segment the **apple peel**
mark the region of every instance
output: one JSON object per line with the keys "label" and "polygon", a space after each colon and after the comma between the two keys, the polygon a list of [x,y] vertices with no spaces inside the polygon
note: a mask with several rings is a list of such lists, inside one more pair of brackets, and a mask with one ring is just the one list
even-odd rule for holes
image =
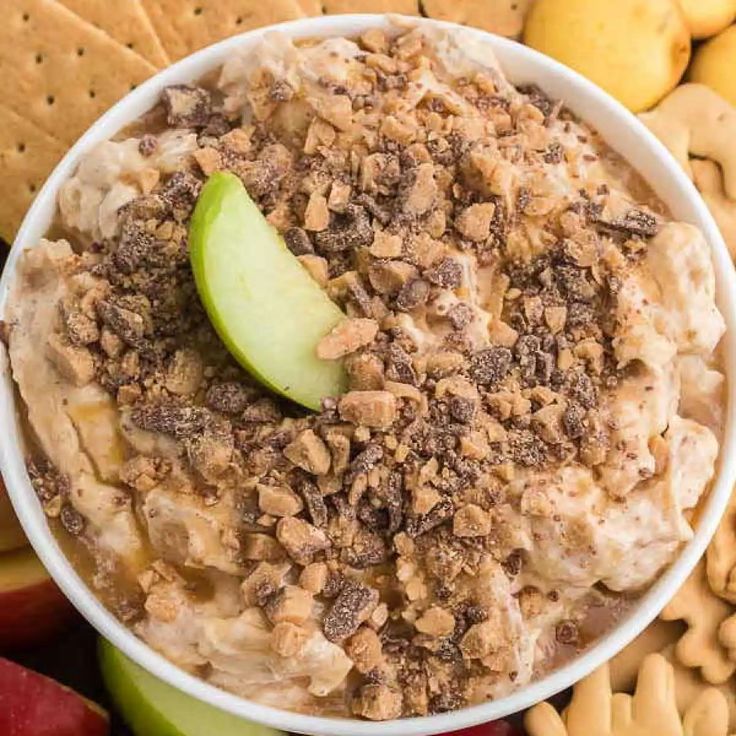
{"label": "apple peel", "polygon": [[56,736],[106,736],[109,731],[109,720],[106,711],[69,688],[51,679],[8,660],[0,657],[0,733],[10,736],[36,736],[41,733]]}
{"label": "apple peel", "polygon": [[190,225],[189,239],[191,264],[200,298],[213,326],[234,358],[266,387],[310,409],[318,411],[324,398],[340,396],[346,389],[346,378],[342,361],[318,359],[317,345],[334,327],[345,320],[344,314],[288,249],[283,239],[264,217],[238,178],[231,173],[217,172],[210,177],[202,189]]}
{"label": "apple peel", "polygon": [[51,579],[30,546],[0,554],[0,649],[9,650],[38,644],[59,633],[75,617],[74,609]]}
{"label": "apple peel", "polygon": [[284,736],[281,732],[242,719],[185,694],[155,677],[133,662],[106,640],[100,638],[98,650],[99,661],[104,681],[115,703],[134,733],[149,736],[239,736]]}

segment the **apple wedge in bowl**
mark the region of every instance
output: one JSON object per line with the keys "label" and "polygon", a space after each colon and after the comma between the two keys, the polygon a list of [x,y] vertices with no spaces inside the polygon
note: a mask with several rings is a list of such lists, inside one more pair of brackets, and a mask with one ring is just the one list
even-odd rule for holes
{"label": "apple wedge in bowl", "polygon": [[319,360],[315,345],[346,317],[292,254],[276,230],[269,224],[248,195],[240,179],[230,173],[214,173],[204,186],[193,215],[189,238],[192,269],[200,297],[217,332],[230,351],[245,368],[268,388],[313,410],[319,410],[322,398],[342,395],[347,384],[341,362]]}

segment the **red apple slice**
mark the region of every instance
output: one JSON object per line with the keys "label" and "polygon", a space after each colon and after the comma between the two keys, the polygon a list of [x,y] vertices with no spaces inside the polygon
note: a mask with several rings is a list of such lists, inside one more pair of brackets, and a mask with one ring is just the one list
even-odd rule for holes
{"label": "red apple slice", "polygon": [[105,711],[68,688],[53,680],[0,657],[0,733],[4,736],[105,736],[109,730],[108,716]]}
{"label": "red apple slice", "polygon": [[2,479],[0,477],[0,553],[22,547],[28,544],[22,529],[16,517],[12,506],[6,492]]}
{"label": "red apple slice", "polygon": [[0,554],[0,649],[18,648],[38,643],[62,630],[72,617],[73,608],[56,586],[30,547]]}
{"label": "red apple slice", "polygon": [[486,723],[445,734],[442,736],[522,736],[522,732],[516,729],[506,721],[494,721]]}

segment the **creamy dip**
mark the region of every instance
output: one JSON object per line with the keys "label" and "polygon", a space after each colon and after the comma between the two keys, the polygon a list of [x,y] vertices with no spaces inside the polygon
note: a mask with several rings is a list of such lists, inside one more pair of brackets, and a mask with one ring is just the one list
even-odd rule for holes
{"label": "creamy dip", "polygon": [[[653,583],[692,534],[691,519],[713,476],[723,420],[723,377],[715,351],[725,327],[714,301],[714,273],[708,247],[696,227],[672,220],[627,164],[616,157],[590,128],[535,87],[515,88],[506,80],[489,49],[466,34],[421,27],[295,44],[280,34],[268,34],[255,52],[230,57],[213,86],[172,86],[135,132],[90,150],[60,193],[58,224],[66,238],[44,240],[22,257],[7,316],[11,363],[35,445],[28,469],[46,510],[101,597],[142,639],[177,665],[223,688],[260,702],[301,712],[384,719],[446,711],[507,694],[585,647]],[[187,225],[203,180],[218,169],[233,171],[309,273],[345,311],[346,321],[316,348],[323,359],[344,360],[351,390],[309,415],[257,386],[221,345],[199,302],[188,261]]]}

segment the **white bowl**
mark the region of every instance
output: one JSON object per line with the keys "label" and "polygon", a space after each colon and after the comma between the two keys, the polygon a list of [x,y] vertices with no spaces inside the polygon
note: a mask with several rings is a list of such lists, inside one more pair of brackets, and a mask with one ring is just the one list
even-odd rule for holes
{"label": "white bowl", "polygon": [[[549,675],[504,698],[450,713],[380,723],[302,715],[261,705],[225,692],[179,669],[143,643],[104,608],[71,565],[55,540],[27,475],[6,351],[0,346],[0,467],[16,512],[33,547],[53,578],[86,619],[104,636],[149,672],[192,696],[237,715],[284,730],[328,736],[418,736],[456,730],[517,712],[570,686],[617,653],[649,624],[680,586],[703,553],[726,506],[736,474],[736,437],[732,420],[736,379],[736,275],[726,247],[702,199],[666,149],[632,114],[591,82],[555,61],[517,43],[476,30],[468,31],[492,47],[512,83],[537,83],[549,95],[562,99],[574,112],[597,129],[612,147],[634,165],[677,219],[693,223],[702,230],[711,247],[717,274],[718,303],[728,326],[723,351],[728,380],[728,421],[721,449],[718,472],[694,535],[675,561],[624,620],[581,655]],[[53,218],[59,186],[72,174],[82,155],[154,106],[164,86],[193,81],[225,61],[233,51],[253,48],[266,29],[259,29],[224,41],[196,53],[156,75],[117,104],[90,128],[59,164],[37,196],[20,229],[0,283],[0,313],[1,317],[21,252],[37,244]],[[389,17],[365,15],[343,15],[298,20],[277,26],[281,32],[294,37],[355,35],[370,27],[391,25]],[[450,29],[455,25],[416,19]]]}

